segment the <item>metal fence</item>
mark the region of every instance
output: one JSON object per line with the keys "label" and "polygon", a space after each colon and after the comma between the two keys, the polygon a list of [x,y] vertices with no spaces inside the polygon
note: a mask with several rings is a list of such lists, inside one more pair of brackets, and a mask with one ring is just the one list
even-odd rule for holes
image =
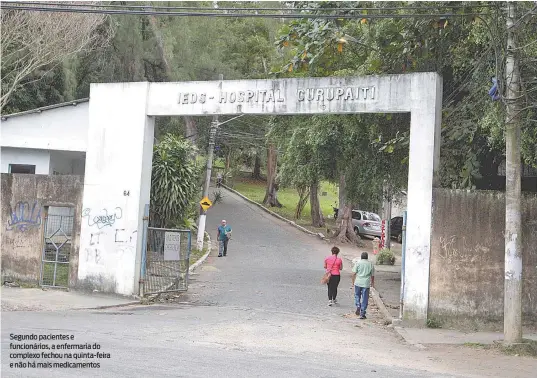
{"label": "metal fence", "polygon": [[186,291],[188,288],[188,277],[191,246],[191,230],[186,230],[168,229],[147,227],[144,243],[144,247],[142,263],[143,294],[153,294],[176,291]]}
{"label": "metal fence", "polygon": [[71,247],[71,235],[73,227],[74,216],[53,215],[49,215],[45,218],[44,227],[44,243],[41,268],[40,281],[41,286],[68,288],[69,279],[69,266]]}

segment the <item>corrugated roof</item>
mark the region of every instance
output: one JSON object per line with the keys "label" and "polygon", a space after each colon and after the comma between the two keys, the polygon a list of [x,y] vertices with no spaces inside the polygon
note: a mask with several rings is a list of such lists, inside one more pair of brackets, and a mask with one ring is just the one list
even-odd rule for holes
{"label": "corrugated roof", "polygon": [[4,121],[10,118],[29,114],[40,113],[44,111],[63,107],[70,106],[75,106],[80,103],[88,102],[90,98],[82,98],[84,99],[80,99],[62,103],[58,104],[51,105],[30,110],[1,116],[1,120]]}

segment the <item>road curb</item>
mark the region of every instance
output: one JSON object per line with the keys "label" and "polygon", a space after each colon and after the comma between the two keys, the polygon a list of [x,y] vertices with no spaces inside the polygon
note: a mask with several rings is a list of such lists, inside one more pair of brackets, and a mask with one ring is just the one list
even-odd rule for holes
{"label": "road curb", "polygon": [[397,326],[393,328],[401,338],[402,337],[405,341],[406,342],[412,346],[418,349],[423,350],[427,349],[427,347],[420,343],[417,343],[412,340],[408,335],[403,327]]}
{"label": "road curb", "polygon": [[393,317],[389,311],[386,307],[380,296],[380,295],[377,290],[373,287],[371,289],[371,295],[375,303],[384,317],[388,320],[393,323]]}
{"label": "road curb", "polygon": [[212,250],[212,242],[209,234],[207,233],[208,238],[207,245],[207,252],[199,259],[193,264],[189,267],[189,273],[191,273],[198,267],[207,259],[210,254]]}
{"label": "road curb", "polygon": [[139,301],[135,301],[121,304],[109,305],[93,307],[76,308],[71,310],[77,311],[78,310],[101,310],[105,309],[118,308],[127,307],[140,304],[141,300],[137,300]]}
{"label": "road curb", "polygon": [[311,231],[299,225],[293,221],[287,219],[256,202],[243,195],[237,191],[225,185],[221,184],[222,187],[231,192],[237,195],[248,202],[255,205],[264,211],[273,216],[287,223],[303,232],[308,234],[312,236],[315,236],[323,240],[328,240],[319,234]]}

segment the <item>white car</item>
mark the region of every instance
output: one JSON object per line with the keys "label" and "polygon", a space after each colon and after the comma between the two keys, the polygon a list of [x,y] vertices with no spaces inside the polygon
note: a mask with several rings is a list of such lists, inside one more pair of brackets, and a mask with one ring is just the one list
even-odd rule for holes
{"label": "white car", "polygon": [[377,214],[360,210],[352,210],[352,223],[355,233],[361,237],[363,236],[376,237],[381,237],[381,218]]}

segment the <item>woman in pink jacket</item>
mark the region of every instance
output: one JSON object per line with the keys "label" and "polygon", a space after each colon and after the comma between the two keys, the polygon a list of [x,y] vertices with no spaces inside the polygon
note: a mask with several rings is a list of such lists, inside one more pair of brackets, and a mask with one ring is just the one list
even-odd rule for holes
{"label": "woman in pink jacket", "polygon": [[327,284],[328,290],[328,300],[329,298],[328,306],[332,306],[333,304],[337,304],[337,289],[340,282],[340,272],[343,268],[342,259],[338,257],[339,252],[340,252],[339,248],[334,246],[331,250],[332,255],[325,258],[324,262],[324,266],[325,270],[331,274],[330,278]]}

